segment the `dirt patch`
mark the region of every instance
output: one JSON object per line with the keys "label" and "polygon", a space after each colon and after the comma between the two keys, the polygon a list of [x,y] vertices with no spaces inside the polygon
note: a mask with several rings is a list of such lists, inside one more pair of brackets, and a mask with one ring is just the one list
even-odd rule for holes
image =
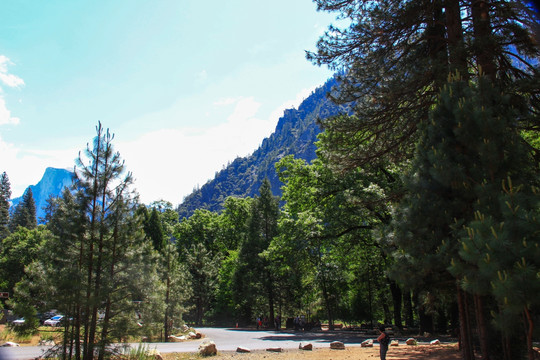
{"label": "dirt patch", "polygon": [[[222,352],[218,352],[217,356],[208,357],[207,359],[216,360],[272,360],[276,359],[285,360],[374,360],[379,359],[379,348],[348,347],[343,350],[334,350],[317,348],[311,351],[293,350],[287,349],[280,353],[264,351],[254,351],[250,353]],[[457,360],[461,358],[457,344],[452,344],[448,345],[428,345],[408,346],[406,345],[390,348],[387,355],[387,360]],[[187,360],[204,359],[200,355],[192,353],[171,353],[163,355],[164,360]]]}

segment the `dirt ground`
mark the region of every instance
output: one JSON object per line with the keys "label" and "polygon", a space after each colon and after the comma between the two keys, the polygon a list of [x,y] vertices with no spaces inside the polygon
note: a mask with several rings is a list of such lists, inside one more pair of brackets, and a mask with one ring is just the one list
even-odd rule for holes
{"label": "dirt ground", "polygon": [[[332,350],[328,348],[316,348],[311,351],[306,351],[295,349],[286,349],[279,353],[260,350],[249,353],[237,353],[233,351],[218,351],[218,355],[205,358],[196,353],[166,353],[162,354],[164,360],[198,360],[202,359],[217,360],[333,360],[375,360],[379,359],[379,347],[368,348],[354,347],[350,346],[343,350]],[[396,347],[390,347],[387,356],[387,360],[456,360],[461,359],[457,344],[430,345],[408,346],[404,344]],[[18,341],[22,346],[35,345],[39,342],[40,336],[34,336],[23,339],[12,339],[3,337],[5,326],[0,325],[0,340],[7,341]],[[55,337],[61,334],[51,330],[47,336]]]}
{"label": "dirt ground", "polygon": [[[343,350],[332,350],[328,348],[316,348],[312,351],[292,350],[285,350],[279,353],[264,351],[254,351],[250,353],[222,352],[218,352],[217,356],[208,357],[209,360],[287,360],[375,360],[379,359],[379,347],[368,348],[354,347],[348,347]],[[396,347],[390,347],[386,359],[389,360],[425,360],[429,359],[438,360],[456,360],[461,359],[460,353],[456,344],[445,345],[429,345],[409,346],[405,345]],[[191,353],[172,353],[163,355],[164,360],[187,360],[204,359],[200,355]]]}

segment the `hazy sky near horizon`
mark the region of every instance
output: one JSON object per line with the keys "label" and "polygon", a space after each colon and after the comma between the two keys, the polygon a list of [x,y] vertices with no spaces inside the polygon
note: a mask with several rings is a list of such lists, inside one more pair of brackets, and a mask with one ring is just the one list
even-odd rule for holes
{"label": "hazy sky near horizon", "polygon": [[0,14],[0,171],[9,174],[13,198],[20,196],[26,187],[37,183],[47,167],[73,168],[75,158],[95,136],[98,120],[115,135],[114,144],[136,179],[135,186],[145,203],[161,199],[177,204],[197,186],[201,186],[226,164],[237,157],[251,154],[273,131],[284,109],[296,106],[316,87],[322,85],[331,75],[330,70],[310,64],[305,58],[305,50],[315,50],[317,40],[335,19],[334,14],[316,12],[316,5],[310,0],[282,0],[268,1],[238,0],[221,1],[167,0],[146,1],[138,0],[79,0],[20,0],[4,2]]}

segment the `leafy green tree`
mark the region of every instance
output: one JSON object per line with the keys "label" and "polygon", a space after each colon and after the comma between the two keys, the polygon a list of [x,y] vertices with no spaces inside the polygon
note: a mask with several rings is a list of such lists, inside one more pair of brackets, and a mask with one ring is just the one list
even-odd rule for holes
{"label": "leafy green tree", "polygon": [[166,296],[167,288],[164,279],[166,275],[164,265],[163,255],[155,249],[151,240],[147,239],[141,244],[140,255],[137,256],[138,270],[144,275],[144,279],[140,279],[134,283],[132,298],[124,306],[132,311],[125,312],[123,316],[116,321],[121,325],[114,330],[115,337],[122,339],[126,338],[126,334],[138,334],[150,340],[158,339],[162,341],[162,336],[167,334],[163,334],[166,314]]}
{"label": "leafy green tree", "polygon": [[12,294],[16,284],[25,276],[25,267],[37,259],[47,238],[51,236],[50,232],[46,230],[43,226],[33,229],[29,229],[25,227],[18,227],[16,231],[11,234],[2,241],[2,251],[0,254],[0,288],[5,289]]}
{"label": "leafy green tree", "polygon": [[236,305],[234,291],[234,277],[238,264],[238,250],[229,250],[224,258],[223,258],[219,267],[218,282],[214,302],[212,306],[213,313],[211,315],[217,324],[230,326],[231,322],[239,320],[235,317],[236,309]]}
{"label": "leafy green tree", "polygon": [[278,198],[273,196],[268,179],[264,180],[259,190],[260,195],[253,200],[248,220],[247,237],[240,250],[238,258],[239,262],[234,278],[235,299],[239,307],[239,315],[242,321],[248,322],[253,319],[253,306],[257,303],[256,299],[261,295],[266,303],[269,318],[273,320],[275,316],[276,277],[272,270],[272,264],[269,258],[263,254],[268,248],[273,238],[278,235],[279,202]]}
{"label": "leafy green tree", "polygon": [[218,285],[213,306],[212,307],[213,312],[211,316],[218,322],[225,324],[230,324],[232,320],[232,315],[236,313],[236,307],[234,291],[234,278],[238,265],[239,250],[246,240],[248,229],[248,221],[252,199],[247,198],[227,197],[224,203],[224,209],[219,218],[220,237],[222,244],[222,259],[218,279]]}
{"label": "leafy green tree", "polygon": [[[162,200],[150,204],[151,211],[149,215],[146,206],[141,206],[137,212],[141,215],[146,236],[159,254],[159,259],[154,259],[160,264],[158,271],[161,277],[162,289],[157,291],[162,293],[162,299],[156,302],[159,303],[163,302],[164,309],[151,305],[157,301],[146,302],[141,308],[143,318],[148,318],[148,314],[153,314],[148,320],[155,318],[161,310],[159,329],[163,329],[164,341],[168,341],[174,327],[179,327],[183,323],[182,315],[185,311],[185,305],[191,295],[187,267],[179,262],[178,248],[171,241],[173,237],[174,228],[178,223],[178,215],[172,208],[171,203]],[[145,336],[153,336],[151,332]],[[159,295],[155,292],[154,297]],[[145,323],[149,321],[144,319]]]}
{"label": "leafy green tree", "polygon": [[175,226],[174,232],[174,236],[177,240],[176,244],[177,244],[181,259],[190,250],[192,245],[197,244],[203,244],[205,248],[217,254],[221,252],[223,248],[221,241],[219,214],[203,209],[197,209],[189,219],[183,219],[179,224]]}
{"label": "leafy green tree", "polygon": [[193,319],[197,325],[202,325],[206,314],[214,298],[218,283],[218,276],[221,260],[220,255],[214,253],[205,247],[203,243],[196,243],[191,245],[190,250],[186,253],[185,260],[191,279],[192,294],[189,300],[188,304],[192,305],[194,310]]}
{"label": "leafy green tree", "polygon": [[10,231],[12,232],[16,230],[18,226],[24,227],[30,229],[36,228],[37,224],[36,211],[36,207],[31,188],[29,186],[23,195],[22,201],[16,206],[11,219],[10,224]]}
{"label": "leafy green tree", "polygon": [[225,249],[230,250],[237,250],[245,241],[247,234],[247,221],[249,214],[252,198],[239,198],[231,196],[225,199],[221,222],[222,234],[222,241]]}
{"label": "leafy green tree", "polygon": [[11,197],[11,191],[10,182],[7,174],[4,171],[0,177],[0,240],[1,240],[8,236],[10,231],[8,226],[10,222],[9,211],[10,206],[9,201]]}
{"label": "leafy green tree", "polygon": [[189,274],[192,290],[188,303],[191,309],[186,316],[197,324],[203,324],[208,314],[212,309],[217,290],[219,269],[224,252],[224,248],[221,239],[221,224],[220,215],[206,210],[196,210],[189,220],[185,218],[175,226],[174,233],[180,261],[186,265]]}
{"label": "leafy green tree", "polygon": [[[377,172],[366,169],[341,174],[325,162],[324,154],[309,165],[302,160],[296,160],[291,157],[286,157],[277,164],[280,178],[285,185],[283,189],[285,203],[280,223],[281,235],[272,245],[272,251],[286,257],[282,262],[291,267],[293,263],[304,264],[304,276],[312,276],[312,286],[319,290],[325,306],[326,315],[331,325],[338,314],[343,319],[352,319],[351,314],[358,315],[357,319],[374,321],[373,315],[381,308],[376,303],[388,303],[386,297],[384,302],[377,301],[379,297],[384,297],[392,285],[384,275],[384,268],[388,260],[380,246],[371,235],[371,231],[380,223],[389,221],[391,184],[397,189],[400,182],[397,176],[390,171],[383,169]],[[399,326],[401,322],[401,294],[397,286],[394,290],[396,301],[395,323]],[[324,152],[326,139],[323,133],[319,155]],[[390,319],[390,307],[385,308],[385,319]],[[370,310],[364,312],[359,307]]]}
{"label": "leafy green tree", "polygon": [[10,300],[7,302],[12,306],[14,313],[21,317],[25,320],[23,324],[18,324],[12,328],[15,333],[22,335],[32,335],[37,333],[40,323],[37,314],[36,308],[32,306],[26,301],[16,301],[21,298],[21,293],[25,292],[24,286],[27,285],[27,281],[21,281],[16,284],[17,297]]}

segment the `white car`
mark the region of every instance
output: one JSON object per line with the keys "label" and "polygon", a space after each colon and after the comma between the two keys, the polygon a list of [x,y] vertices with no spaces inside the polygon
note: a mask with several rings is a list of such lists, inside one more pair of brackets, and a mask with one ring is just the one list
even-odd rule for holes
{"label": "white car", "polygon": [[15,326],[22,325],[25,323],[25,319],[24,318],[20,318],[15,320],[11,324]]}
{"label": "white car", "polygon": [[59,324],[62,320],[64,316],[62,315],[56,315],[49,319],[44,321],[44,325],[47,326],[53,326],[55,327],[59,325]]}

